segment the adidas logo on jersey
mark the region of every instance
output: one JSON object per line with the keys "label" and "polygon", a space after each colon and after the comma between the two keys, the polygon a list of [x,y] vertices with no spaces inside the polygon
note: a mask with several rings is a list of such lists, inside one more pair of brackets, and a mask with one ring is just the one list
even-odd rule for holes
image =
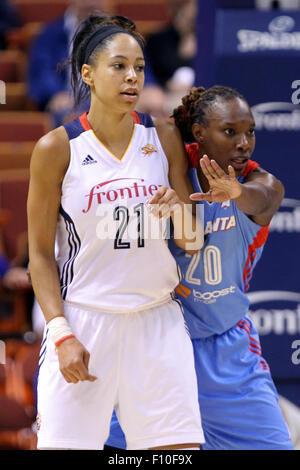
{"label": "adidas logo on jersey", "polygon": [[91,164],[95,163],[98,163],[97,160],[96,160],[92,157],[90,155],[86,155],[88,156],[83,160],[82,165],[84,165],[82,166]]}

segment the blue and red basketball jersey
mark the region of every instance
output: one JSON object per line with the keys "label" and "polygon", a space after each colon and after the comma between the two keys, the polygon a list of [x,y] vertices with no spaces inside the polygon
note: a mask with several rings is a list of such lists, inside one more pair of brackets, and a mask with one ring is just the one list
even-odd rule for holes
{"label": "blue and red basketball jersey", "polygon": [[[193,255],[188,255],[171,240],[169,246],[183,274],[183,278],[176,290],[177,296],[181,301],[184,309],[186,322],[192,338],[203,338],[216,334],[221,334],[236,324],[247,314],[249,307],[249,301],[246,294],[254,268],[261,256],[268,234],[268,226],[261,226],[257,224],[239,210],[234,202],[230,200],[222,203],[210,203],[206,201],[197,202],[204,205],[204,221],[205,241],[201,250]],[[186,146],[190,164],[189,175],[195,192],[202,192],[197,176],[198,154],[198,144],[191,144]],[[258,163],[250,160],[242,176],[238,178],[241,183],[247,175],[258,167]]]}

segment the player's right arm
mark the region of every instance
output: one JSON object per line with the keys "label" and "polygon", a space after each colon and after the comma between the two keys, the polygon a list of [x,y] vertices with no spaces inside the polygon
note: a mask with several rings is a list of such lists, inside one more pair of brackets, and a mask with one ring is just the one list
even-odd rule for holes
{"label": "player's right arm", "polygon": [[[52,131],[43,137],[37,142],[32,155],[30,167],[30,181],[27,205],[30,272],[34,292],[44,314],[47,323],[57,317],[64,315],[63,305],[60,288],[60,284],[55,255],[55,236],[61,197],[62,182],[69,164],[70,151],[68,138],[65,129],[61,127]],[[79,380],[90,380],[93,378],[88,373],[87,367],[89,358],[89,354],[76,338],[69,338],[60,344],[57,349],[61,371],[67,381],[75,383]]]}
{"label": "player's right arm", "polygon": [[36,145],[31,158],[29,191],[27,204],[30,271],[33,286],[35,294],[44,314],[47,323],[56,317],[64,314],[57,268],[54,251],[56,228],[60,203],[62,182],[69,163],[70,151],[66,133],[62,128],[58,128],[41,138]]}

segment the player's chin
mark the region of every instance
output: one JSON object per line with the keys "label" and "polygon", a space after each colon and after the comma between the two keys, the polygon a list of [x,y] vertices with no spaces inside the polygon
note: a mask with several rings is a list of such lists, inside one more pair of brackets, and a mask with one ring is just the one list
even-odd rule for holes
{"label": "player's chin", "polygon": [[129,96],[124,95],[120,95],[120,106],[125,110],[132,110],[136,107],[139,97],[138,95],[135,95],[131,97]]}
{"label": "player's chin", "polygon": [[[229,159],[228,165],[231,165],[235,171],[236,175],[242,175],[247,165],[249,160],[248,159],[240,160],[231,159],[230,161]],[[228,170],[227,171],[228,173]]]}

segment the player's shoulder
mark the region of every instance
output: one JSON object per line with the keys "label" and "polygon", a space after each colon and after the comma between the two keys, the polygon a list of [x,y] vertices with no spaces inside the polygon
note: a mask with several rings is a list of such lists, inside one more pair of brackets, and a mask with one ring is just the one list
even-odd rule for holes
{"label": "player's shoulder", "polygon": [[172,121],[168,119],[160,118],[152,116],[151,116],[154,126],[158,129],[162,130],[162,131],[171,133],[175,131],[176,129],[176,127]]}
{"label": "player's shoulder", "polygon": [[48,168],[54,170],[62,171],[66,169],[69,163],[70,153],[69,138],[63,126],[60,126],[41,137],[37,142],[34,148],[31,160],[31,166]]}
{"label": "player's shoulder", "polygon": [[258,181],[268,186],[276,188],[276,190],[280,190],[280,194],[284,188],[282,183],[275,175],[256,164],[256,166],[253,165],[253,167],[245,176],[244,182],[253,181],[257,180]]}
{"label": "player's shoulder", "polygon": [[[180,143],[180,147],[184,145],[183,144],[179,130],[172,121],[160,118],[153,117],[152,119],[160,139],[164,145],[168,148]],[[173,151],[175,150],[173,147]]]}
{"label": "player's shoulder", "polygon": [[63,126],[61,126],[53,130],[52,130],[40,138],[37,142],[34,149],[47,155],[48,154],[54,152],[67,152],[69,148],[69,140],[66,131]]}

